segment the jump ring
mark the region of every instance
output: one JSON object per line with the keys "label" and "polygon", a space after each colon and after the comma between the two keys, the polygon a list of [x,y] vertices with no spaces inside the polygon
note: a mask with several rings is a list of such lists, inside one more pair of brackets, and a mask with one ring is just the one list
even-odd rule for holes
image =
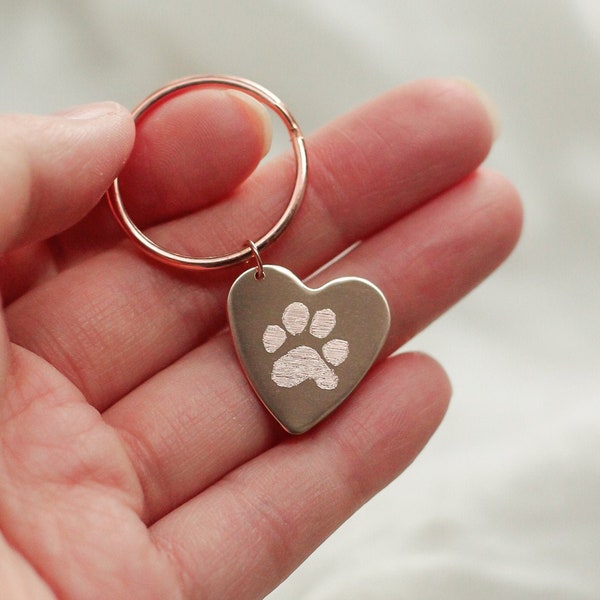
{"label": "jump ring", "polygon": [[256,248],[256,244],[252,240],[248,240],[248,243],[251,249],[254,258],[257,264],[256,269],[255,277],[259,280],[263,279],[265,275],[264,272],[263,262],[257,247]]}
{"label": "jump ring", "polygon": [[[189,87],[203,86],[233,88],[244,92],[274,111],[288,130],[296,161],[296,176],[293,191],[284,212],[272,228],[253,244],[257,254],[277,239],[290,223],[298,209],[306,188],[307,176],[307,158],[305,144],[300,128],[287,108],[279,98],[262,86],[246,79],[223,75],[195,76],[178,80],[158,90],[141,103],[132,113],[136,122],[154,105],[168,96]],[[247,261],[255,255],[253,248],[248,246],[239,251],[220,256],[198,257],[184,255],[170,251],[149,239],[133,222],[126,210],[120,193],[118,178],[116,178],[106,195],[113,214],[127,235],[146,253],[163,263],[191,270],[203,270],[226,267]]]}

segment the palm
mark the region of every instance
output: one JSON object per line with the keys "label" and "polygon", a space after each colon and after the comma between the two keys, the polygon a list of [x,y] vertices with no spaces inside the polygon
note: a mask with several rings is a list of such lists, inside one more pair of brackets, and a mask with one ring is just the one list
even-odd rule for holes
{"label": "palm", "polygon": [[[39,572],[53,590],[81,598],[90,597],[90,589],[102,589],[106,597],[171,597],[175,576],[164,557],[153,546],[149,535],[138,514],[143,502],[142,491],[124,446],[118,435],[87,403],[79,391],[67,380],[36,357],[15,348],[16,363],[10,378],[15,384],[9,386],[2,424],[4,459],[2,463],[3,490],[2,523],[4,535]],[[13,402],[22,408],[10,410]],[[33,581],[30,586],[41,586],[41,582]],[[31,387],[22,382],[35,382]],[[23,594],[23,598],[38,597]]]}
{"label": "palm", "polygon": [[[103,205],[76,225],[40,245],[24,245],[64,229],[107,186],[130,149],[125,116],[101,124],[95,121],[70,124],[81,132],[71,153],[72,167],[48,165],[30,149],[36,178],[20,201],[40,204],[37,218],[18,220],[4,247],[25,247],[5,254],[2,286],[6,304],[5,319],[11,342],[3,345],[3,386],[0,420],[0,563],[11,564],[11,571],[0,571],[3,589],[15,590],[12,597],[111,598],[251,598],[263,596],[353,511],[412,461],[442,416],[448,393],[447,381],[432,360],[408,354],[382,360],[338,413],[304,437],[288,439],[256,402],[238,367],[225,330],[225,296],[234,272],[205,276],[176,273],[148,262],[122,242]],[[426,83],[396,91],[324,130],[309,141],[310,190],[293,228],[264,258],[286,264],[304,277],[359,238],[364,244],[318,277],[324,281],[344,273],[366,276],[381,287],[392,305],[393,327],[386,351],[391,351],[468,291],[503,259],[515,242],[520,214],[513,191],[497,176],[481,173],[461,182],[483,159],[490,141],[489,124],[478,101],[457,84]],[[162,122],[148,120],[122,183],[134,214],[166,246],[192,254],[220,253],[267,228],[285,201],[290,165],[286,159],[266,167],[252,180],[239,186],[261,157],[261,124],[235,99],[192,93],[162,108]],[[66,216],[48,201],[68,202],[61,194],[61,179],[69,178],[78,209]],[[222,121],[212,124],[211,147],[198,142],[217,103]],[[168,135],[164,123],[178,133],[179,146],[155,147]],[[76,136],[68,129],[50,140],[69,148]],[[112,145],[106,148],[92,142],[112,127]],[[36,120],[15,126],[40,128]],[[167,226],[159,223],[181,217]]]}

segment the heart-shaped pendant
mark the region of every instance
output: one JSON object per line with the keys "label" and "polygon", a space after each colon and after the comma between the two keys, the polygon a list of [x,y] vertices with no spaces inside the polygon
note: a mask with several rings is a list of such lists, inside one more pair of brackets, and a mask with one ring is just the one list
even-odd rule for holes
{"label": "heart-shaped pendant", "polygon": [[305,142],[298,124],[281,100],[264,87],[243,78],[219,75],[189,77],[175,81],[152,94],[133,111],[135,124],[158,103],[191,87],[225,87],[245,93],[272,110],[287,129],[294,154],[296,169],[295,182],[285,209],[274,225],[254,242],[248,239],[248,247],[224,255],[194,256],[173,252],[151,240],[136,225],[126,210],[117,177],[107,192],[108,202],[115,217],[129,237],[142,251],[166,265],[199,271],[222,268],[255,259],[258,268],[248,270],[237,279],[230,290],[228,308],[235,347],[247,377],[261,400],[285,429],[292,433],[302,433],[323,419],[350,394],[366,373],[380,351],[389,330],[390,316],[388,305],[382,293],[369,282],[356,278],[338,279],[318,289],[310,289],[286,269],[273,266],[263,267],[259,252],[279,238],[297,212],[307,187],[308,161]]}
{"label": "heart-shaped pendant", "polygon": [[256,268],[246,271],[233,283],[228,300],[229,319],[235,347],[248,380],[265,406],[288,432],[296,434],[305,432],[324,418],[342,403],[364,377],[380,351],[389,331],[390,313],[387,302],[381,291],[368,281],[358,278],[339,278],[317,289],[308,288],[290,271],[281,267],[268,265],[263,268],[263,277],[258,280]]}

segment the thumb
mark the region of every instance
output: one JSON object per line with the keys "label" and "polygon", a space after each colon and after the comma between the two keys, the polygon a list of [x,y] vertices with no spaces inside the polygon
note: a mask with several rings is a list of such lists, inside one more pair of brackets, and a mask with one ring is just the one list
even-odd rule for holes
{"label": "thumb", "polygon": [[0,116],[0,252],[47,238],[66,229],[82,218],[97,202],[125,163],[133,145],[135,131],[132,117],[126,109],[115,103],[107,102],[77,107],[54,116],[10,115]]}

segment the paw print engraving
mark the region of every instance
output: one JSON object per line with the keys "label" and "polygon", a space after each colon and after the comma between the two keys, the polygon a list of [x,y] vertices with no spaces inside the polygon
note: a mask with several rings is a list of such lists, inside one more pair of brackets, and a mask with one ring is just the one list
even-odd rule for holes
{"label": "paw print engraving", "polygon": [[335,367],[340,365],[347,359],[349,352],[349,345],[347,341],[339,339],[332,339],[324,343],[321,348],[321,353],[311,346],[328,337],[336,325],[336,316],[333,310],[326,308],[315,312],[311,321],[309,308],[301,302],[293,302],[284,309],[282,316],[283,329],[280,325],[268,325],[263,334],[263,345],[267,353],[274,354],[288,341],[288,335],[295,336],[305,333],[308,325],[308,333],[311,337],[312,345],[300,345],[290,350],[274,362],[270,377],[277,386],[285,388],[292,388],[310,379],[322,390],[332,390],[337,387],[339,379],[329,364]]}

